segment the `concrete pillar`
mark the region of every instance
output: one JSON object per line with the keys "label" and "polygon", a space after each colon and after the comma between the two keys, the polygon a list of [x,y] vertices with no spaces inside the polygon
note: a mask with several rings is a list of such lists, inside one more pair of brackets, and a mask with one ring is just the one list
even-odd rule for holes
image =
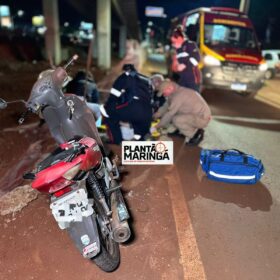
{"label": "concrete pillar", "polygon": [[127,31],[127,27],[125,25],[121,25],[123,26],[120,26],[119,31],[119,57],[122,58],[125,56],[126,52],[126,47]]}
{"label": "concrete pillar", "polygon": [[93,47],[92,45],[93,49],[92,56],[95,60],[96,59],[98,58],[98,45],[97,43],[98,39],[96,35],[96,32],[94,35]]}
{"label": "concrete pillar", "polygon": [[111,67],[111,0],[97,0],[97,34],[98,56],[98,66],[103,67],[107,69]]}
{"label": "concrete pillar", "polygon": [[48,59],[52,60],[54,57],[54,64],[58,65],[61,61],[61,46],[59,30],[59,25],[58,4],[58,0],[43,0],[43,11],[44,15],[45,25],[47,28],[45,35],[45,40],[46,52]]}
{"label": "concrete pillar", "polygon": [[250,0],[240,0],[240,5],[239,9],[240,11],[246,13],[244,14],[248,14],[250,5]]}

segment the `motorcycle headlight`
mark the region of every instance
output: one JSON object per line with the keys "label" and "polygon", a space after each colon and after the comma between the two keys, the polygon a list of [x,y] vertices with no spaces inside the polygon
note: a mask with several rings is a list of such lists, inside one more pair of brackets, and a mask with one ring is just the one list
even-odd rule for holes
{"label": "motorcycle headlight", "polygon": [[216,58],[210,55],[206,55],[204,58],[204,62],[206,65],[213,66],[220,66],[221,64],[220,60],[219,60]]}
{"label": "motorcycle headlight", "polygon": [[266,62],[262,63],[259,65],[259,70],[263,72],[267,70],[268,68],[268,66]]}

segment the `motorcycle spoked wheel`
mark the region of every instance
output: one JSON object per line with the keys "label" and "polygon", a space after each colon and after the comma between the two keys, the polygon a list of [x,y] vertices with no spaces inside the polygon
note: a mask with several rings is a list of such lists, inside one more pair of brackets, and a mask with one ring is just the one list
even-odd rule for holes
{"label": "motorcycle spoked wheel", "polygon": [[[107,217],[104,216],[103,211],[98,211],[101,207],[97,207],[98,216],[97,220],[97,224],[99,232],[100,242],[100,253],[91,260],[101,269],[106,272],[111,272],[115,270],[119,266],[120,260],[120,255],[119,244],[113,240],[108,230],[107,226],[102,226],[102,223],[106,222]],[[104,231],[104,227],[106,227],[105,229]]]}

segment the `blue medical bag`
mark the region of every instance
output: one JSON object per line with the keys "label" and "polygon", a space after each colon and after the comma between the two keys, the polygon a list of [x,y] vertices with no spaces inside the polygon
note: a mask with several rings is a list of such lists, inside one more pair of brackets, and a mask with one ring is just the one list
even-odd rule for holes
{"label": "blue medical bag", "polygon": [[260,180],[264,173],[264,167],[261,161],[252,156],[235,149],[227,150],[212,150],[202,149],[200,156],[200,163],[203,170],[206,174],[209,179],[230,183],[243,184],[254,184]]}

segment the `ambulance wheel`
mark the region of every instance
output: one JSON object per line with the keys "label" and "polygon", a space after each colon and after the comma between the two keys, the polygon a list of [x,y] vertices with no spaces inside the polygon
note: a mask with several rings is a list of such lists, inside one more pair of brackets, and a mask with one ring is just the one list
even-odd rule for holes
{"label": "ambulance wheel", "polygon": [[275,74],[275,71],[272,69],[268,69],[265,73],[265,79],[269,80],[270,79],[274,78]]}

